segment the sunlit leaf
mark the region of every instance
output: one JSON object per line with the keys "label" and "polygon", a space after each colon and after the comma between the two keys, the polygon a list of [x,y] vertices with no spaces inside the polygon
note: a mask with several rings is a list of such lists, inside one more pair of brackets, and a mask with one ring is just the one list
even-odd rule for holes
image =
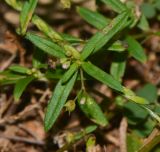
{"label": "sunlit leaf", "polygon": [[91,63],[89,62],[84,62],[82,65],[83,70],[89,75],[94,78],[110,87],[113,89],[118,91],[121,92],[123,91],[123,88],[119,81],[115,79],[110,75],[100,69]]}
{"label": "sunlit leaf", "polygon": [[47,107],[47,110],[46,111],[44,123],[45,129],[47,132],[50,128],[51,129],[52,126],[56,120],[60,113],[73,87],[77,77],[77,73],[75,73],[69,81],[64,85],[63,85],[61,80],[59,81],[54,90],[53,94]]}
{"label": "sunlit leaf", "polygon": [[65,56],[63,48],[62,48],[53,42],[47,39],[40,36],[36,35],[32,33],[27,33],[26,36],[27,39],[29,40],[35,45],[46,53],[53,56],[60,58],[64,58]]}
{"label": "sunlit leaf", "polygon": [[33,76],[28,76],[28,77],[21,79],[17,81],[15,86],[14,89],[14,93],[13,94],[16,101],[18,101],[20,97],[26,88],[29,83],[35,79]]}
{"label": "sunlit leaf", "polygon": [[80,92],[78,96],[78,103],[80,108],[86,116],[94,122],[102,126],[106,126],[108,123],[106,116],[104,115],[101,109],[94,99],[91,97],[85,92]]}

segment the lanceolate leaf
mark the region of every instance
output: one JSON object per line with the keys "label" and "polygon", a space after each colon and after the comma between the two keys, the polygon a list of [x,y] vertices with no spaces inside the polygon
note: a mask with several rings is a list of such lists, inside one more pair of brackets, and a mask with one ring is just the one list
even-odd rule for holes
{"label": "lanceolate leaf", "polygon": [[94,51],[94,52],[102,48],[107,42],[113,38],[113,36],[124,29],[124,28],[128,26],[128,20],[130,12],[128,11],[126,11],[122,13],[116,17],[116,18],[111,21],[109,25],[108,25],[104,28],[103,28],[102,32],[104,35],[98,42]]}
{"label": "lanceolate leaf", "polygon": [[19,79],[25,78],[25,75],[20,75],[20,74],[7,70],[9,71],[6,71],[0,72],[0,85],[5,85],[12,84],[16,83]]}
{"label": "lanceolate leaf", "polygon": [[64,85],[63,86],[61,79],[58,83],[54,91],[51,99],[47,107],[46,116],[45,114],[45,119],[44,124],[46,132],[47,131],[51,128],[54,123],[59,115],[72,89],[77,77],[77,71],[68,82]]}
{"label": "lanceolate leaf", "polygon": [[147,58],[144,52],[144,50],[140,43],[133,38],[134,37],[128,36],[127,36],[126,40],[128,44],[128,50],[134,58],[143,63],[146,62]]}
{"label": "lanceolate leaf", "polygon": [[84,43],[84,40],[81,39],[77,37],[67,34],[63,33],[59,33],[63,39],[64,39],[73,45],[75,45],[80,43]]}
{"label": "lanceolate leaf", "polygon": [[104,35],[101,33],[99,32],[97,33],[90,39],[89,40],[82,50],[81,57],[82,60],[85,60],[93,51],[94,53],[94,50],[96,47],[98,41],[100,41],[100,40]]}
{"label": "lanceolate leaf", "polygon": [[98,29],[101,29],[105,27],[110,21],[111,20],[106,18],[106,17],[99,13],[88,9],[83,7],[78,7],[77,10],[81,17],[89,23]]}
{"label": "lanceolate leaf", "polygon": [[63,41],[63,39],[58,32],[54,31],[48,24],[39,17],[35,15],[34,15],[32,19],[33,24],[35,24],[40,31],[41,31],[52,40],[55,42],[59,41]]}
{"label": "lanceolate leaf", "polygon": [[116,18],[111,21],[109,25],[108,25],[104,28],[103,28],[101,32],[97,32],[88,42],[85,46],[81,55],[82,59],[85,60],[90,54],[95,52],[102,48],[105,44],[110,41],[113,37],[114,36],[128,25],[127,21],[129,16],[129,12],[127,11],[128,12],[124,12],[116,17]]}
{"label": "lanceolate leaf", "polygon": [[81,131],[76,134],[75,135],[74,139],[77,140],[81,139],[81,138],[90,133],[96,130],[97,128],[97,126],[96,125],[92,125],[85,128],[85,129]]}
{"label": "lanceolate leaf", "polygon": [[22,10],[23,3],[19,1],[15,0],[5,0],[6,3],[14,8],[15,10],[20,11]]}
{"label": "lanceolate leaf", "polygon": [[123,92],[123,88],[119,81],[115,79],[110,75],[100,69],[91,63],[87,62],[84,62],[82,65],[83,70],[89,75],[96,79],[105,84],[111,88],[120,92]]}
{"label": "lanceolate leaf", "polygon": [[96,123],[102,126],[106,126],[108,123],[107,119],[106,118],[101,109],[94,99],[90,97],[87,93],[83,92],[80,92],[78,96],[78,102],[80,109],[84,112],[86,116]]}
{"label": "lanceolate leaf", "polygon": [[18,101],[23,92],[29,83],[35,79],[33,76],[28,76],[28,77],[21,79],[17,81],[14,89],[14,94],[13,92],[15,100]]}
{"label": "lanceolate leaf", "polygon": [[18,65],[13,65],[9,67],[9,71],[10,70],[14,72],[17,72],[22,74],[26,74],[29,69],[25,67]]}
{"label": "lanceolate leaf", "polygon": [[32,33],[27,33],[26,36],[27,39],[29,40],[35,45],[42,50],[50,55],[54,56],[58,58],[62,58],[65,57],[64,51],[63,48],[62,48],[53,42],[49,40],[39,36]]}
{"label": "lanceolate leaf", "polygon": [[119,0],[100,0],[103,2],[107,5],[109,6],[115,11],[119,13],[127,9],[126,5],[124,4]]}
{"label": "lanceolate leaf", "polygon": [[145,105],[149,104],[149,101],[146,99],[142,97],[138,96],[131,90],[127,88],[123,87],[123,93],[125,98],[127,98],[127,99],[139,104]]}
{"label": "lanceolate leaf", "polygon": [[27,0],[24,4],[20,15],[20,26],[21,34],[25,34],[25,33],[27,29],[27,25],[28,27],[29,22],[31,19],[34,12],[34,10],[36,7],[38,0],[29,0],[29,3]]}

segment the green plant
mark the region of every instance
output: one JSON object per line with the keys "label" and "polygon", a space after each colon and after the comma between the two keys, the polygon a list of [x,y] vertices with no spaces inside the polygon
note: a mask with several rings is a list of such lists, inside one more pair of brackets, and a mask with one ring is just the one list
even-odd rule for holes
{"label": "green plant", "polygon": [[[117,14],[113,19],[107,18],[101,14],[82,7],[78,7],[77,10],[81,17],[93,26],[99,30],[88,40],[85,41],[75,37],[54,31],[46,22],[36,15],[34,13],[38,0],[31,0],[24,2],[13,0],[5,0],[8,4],[18,11],[20,11],[20,25],[16,32],[33,43],[36,48],[33,57],[33,66],[31,69],[17,65],[13,65],[6,71],[1,72],[1,76],[0,81],[1,85],[11,84],[15,84],[14,91],[14,97],[17,102],[28,84],[35,80],[48,81],[52,80],[50,79],[59,80],[54,90],[51,98],[47,107],[44,123],[45,129],[46,131],[50,130],[55,122],[64,106],[68,106],[68,109],[74,110],[73,104],[77,99],[77,104],[85,115],[95,123],[102,126],[108,125],[109,121],[97,103],[89,94],[85,86],[85,82],[93,78],[108,86],[109,87],[118,94],[116,102],[117,106],[121,102],[125,109],[135,109],[134,113],[136,118],[136,109],[142,111],[143,115],[142,119],[148,118],[148,113],[160,123],[160,119],[156,113],[152,110],[151,104],[155,98],[148,98],[140,94],[135,93],[121,84],[122,78],[124,74],[126,66],[126,62],[129,57],[133,57],[140,62],[145,63],[147,59],[141,44],[128,32],[135,27],[138,27],[143,30],[148,30],[148,24],[145,15],[139,15],[140,12],[137,12],[134,3],[129,3],[125,4],[118,0],[100,0],[104,3],[111,7]],[[98,52],[106,52],[111,52],[114,57],[111,65],[109,74],[104,71],[95,65],[90,60],[90,56],[91,56]],[[60,75],[58,71],[53,71],[49,69],[45,62],[46,58],[46,54],[59,60],[60,69]],[[81,82],[81,87],[78,91],[77,96],[72,102],[68,101],[66,104],[67,99],[75,84],[79,79]],[[36,26],[43,34],[38,35],[33,32],[27,31],[27,27],[30,22]],[[85,44],[80,53],[74,45],[75,43],[79,45]],[[126,103],[122,101],[124,100],[132,101]],[[130,119],[130,122],[135,123],[137,122]],[[129,119],[128,113],[126,116]]]}

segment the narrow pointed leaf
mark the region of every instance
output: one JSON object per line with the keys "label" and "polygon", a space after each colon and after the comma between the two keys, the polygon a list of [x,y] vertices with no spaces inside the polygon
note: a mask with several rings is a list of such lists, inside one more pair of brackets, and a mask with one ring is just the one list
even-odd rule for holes
{"label": "narrow pointed leaf", "polygon": [[29,40],[35,45],[46,53],[53,56],[60,58],[66,57],[65,56],[64,52],[63,48],[62,48],[53,42],[49,40],[39,36],[32,33],[27,33],[26,36],[27,39]]}
{"label": "narrow pointed leaf", "polygon": [[108,6],[110,7],[115,11],[119,13],[127,9],[126,5],[124,4],[119,0],[100,0],[103,2]]}
{"label": "narrow pointed leaf", "polygon": [[13,96],[14,94],[15,101],[18,101],[20,97],[29,83],[35,79],[33,76],[28,76],[30,77],[26,77],[17,81],[15,87],[14,86],[14,91]]}
{"label": "narrow pointed leaf", "polygon": [[90,54],[94,53],[100,49],[112,39],[113,37],[114,36],[128,25],[127,22],[129,16],[128,12],[123,12],[123,13],[119,15],[114,19],[110,22],[109,26],[108,24],[105,28],[103,28],[101,32],[97,32],[88,42],[84,47],[82,51],[82,52],[81,56],[84,61]]}
{"label": "narrow pointed leaf", "polygon": [[67,72],[66,70],[66,73],[63,75],[62,80],[62,84],[67,82],[77,70],[78,68],[78,64],[77,63],[73,63],[69,68]]}
{"label": "narrow pointed leaf", "polygon": [[133,38],[134,37],[128,36],[127,36],[126,40],[128,44],[128,50],[134,58],[143,63],[146,62],[147,58],[145,54],[144,50],[140,43]]}
{"label": "narrow pointed leaf", "polygon": [[63,39],[58,32],[57,32],[43,20],[39,17],[35,15],[34,15],[32,19],[33,24],[35,24],[40,31],[41,31],[52,40],[55,41],[53,42],[63,41]]}
{"label": "narrow pointed leaf", "polygon": [[77,133],[76,133],[74,138],[75,140],[79,140],[86,135],[90,133],[91,133],[97,129],[97,126],[95,125],[91,125],[93,126],[89,126],[87,127],[83,130]]}
{"label": "narrow pointed leaf", "polygon": [[9,71],[10,70],[14,72],[17,72],[23,74],[27,74],[27,73],[29,69],[25,67],[18,65],[13,65],[9,67]]}
{"label": "narrow pointed leaf", "polygon": [[[94,99],[90,97],[87,93],[83,92],[80,92],[78,96],[78,102],[80,109],[84,112],[86,116],[94,122],[102,126],[106,126],[108,123],[108,122],[105,115],[103,113],[101,109]],[[84,100],[83,102],[81,101]]]}
{"label": "narrow pointed leaf", "polygon": [[19,11],[21,11],[23,6],[23,3],[19,1],[15,0],[5,0],[5,2],[16,10]]}
{"label": "narrow pointed leaf", "polygon": [[110,21],[111,20],[106,18],[106,17],[99,13],[88,9],[83,7],[77,7],[77,11],[84,20],[88,22],[88,23],[92,25],[98,29],[101,29],[105,27]]}
{"label": "narrow pointed leaf", "polygon": [[77,77],[77,71],[68,82],[64,85],[63,86],[61,79],[56,86],[55,90],[54,91],[50,101],[47,107],[46,116],[45,114],[45,119],[44,123],[45,129],[47,132],[50,128],[51,129],[52,126],[56,120],[60,113],[73,87]]}
{"label": "narrow pointed leaf", "polygon": [[19,80],[26,77],[24,76],[26,75],[21,75],[17,73],[7,70],[7,71],[0,72],[0,85],[4,85],[13,84],[17,82]]}
{"label": "narrow pointed leaf", "polygon": [[40,18],[38,16],[34,15],[32,19],[32,22],[37,26],[40,31],[41,31],[55,43],[62,47],[64,50],[69,52],[77,59],[81,58],[80,57],[80,53],[71,45],[64,39],[63,38],[60,34],[53,29],[44,21]]}
{"label": "narrow pointed leaf", "polygon": [[97,44],[104,35],[101,33],[99,32],[97,33],[91,38],[89,40],[82,50],[81,57],[82,60],[85,60],[88,56],[92,54],[93,51],[94,53],[94,49],[95,49]]}
{"label": "narrow pointed leaf", "polygon": [[23,6],[20,16],[20,26],[21,34],[24,35],[26,33],[27,27],[31,19],[34,12],[34,10],[36,7],[38,0],[28,0],[30,1],[26,1]]}
{"label": "narrow pointed leaf", "polygon": [[121,31],[128,26],[128,20],[130,12],[128,11],[126,11],[122,13],[112,20],[109,25],[108,25],[104,28],[103,28],[102,32],[104,35],[98,42],[94,51],[94,52],[100,49],[109,41],[119,32]]}
{"label": "narrow pointed leaf", "polygon": [[110,75],[105,72],[97,67],[91,63],[87,62],[84,62],[82,65],[83,70],[89,75],[101,82],[113,89],[119,91],[119,92],[123,92],[123,88],[119,81],[118,81],[115,79]]}
{"label": "narrow pointed leaf", "polygon": [[145,105],[149,104],[149,101],[146,99],[142,97],[138,96],[131,90],[127,88],[123,87],[123,89],[124,97],[127,98],[127,99],[139,104]]}
{"label": "narrow pointed leaf", "polygon": [[77,37],[64,33],[59,33],[62,37],[64,39],[73,45],[75,45],[80,43],[84,43],[84,40],[81,39]]}

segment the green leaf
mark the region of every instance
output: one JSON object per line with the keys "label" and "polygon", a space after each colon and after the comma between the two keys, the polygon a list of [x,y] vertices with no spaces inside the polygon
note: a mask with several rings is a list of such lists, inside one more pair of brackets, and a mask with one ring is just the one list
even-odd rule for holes
{"label": "green leaf", "polygon": [[27,77],[26,77],[17,81],[15,86],[14,89],[13,96],[14,94],[15,101],[18,101],[20,97],[29,83],[35,79],[33,76],[29,76]]}
{"label": "green leaf", "polygon": [[154,17],[156,15],[156,11],[153,5],[149,3],[143,3],[141,6],[141,10],[144,15],[148,18],[149,18],[149,19]]}
{"label": "green leaf", "polygon": [[9,67],[9,71],[10,69],[11,71],[23,74],[27,74],[27,73],[29,69],[25,67],[18,65],[13,65]]}
{"label": "green leaf", "polygon": [[96,125],[92,125],[85,128],[85,129],[77,133],[76,133],[74,138],[75,140],[79,140],[86,135],[90,133],[91,133],[97,129],[97,126]]}
{"label": "green leaf", "polygon": [[123,93],[125,98],[134,102],[138,104],[145,105],[149,104],[149,101],[146,99],[142,97],[135,95],[135,93],[131,91],[131,90],[124,87],[123,88]]}
{"label": "green leaf", "polygon": [[38,0],[29,0],[29,3],[27,0],[24,4],[20,15],[20,26],[21,34],[24,35],[26,33],[27,27],[31,19],[37,4]]}
{"label": "green leaf", "polygon": [[106,73],[91,63],[87,62],[84,62],[82,65],[83,70],[89,75],[103,83],[111,88],[120,92],[123,92],[123,88],[119,81],[118,81],[115,79],[110,75]]}
{"label": "green leaf", "polygon": [[110,41],[113,37],[114,36],[119,32],[121,31],[129,25],[128,22],[129,14],[131,13],[128,11],[126,11],[122,13],[112,20],[106,27],[102,29],[102,34],[103,34],[105,35],[101,37],[103,38],[99,38],[101,39],[97,42],[96,47],[94,50],[94,52],[95,52],[100,49],[105,45],[106,45],[106,43]]}
{"label": "green leaf", "polygon": [[44,21],[40,18],[38,16],[34,15],[32,19],[32,22],[37,26],[40,31],[41,31],[54,42],[56,43],[63,48],[64,48],[65,52],[70,52],[73,57],[74,55],[74,58],[79,59],[80,57],[80,53],[71,45],[64,39],[63,38],[59,33],[52,29],[52,27],[50,26]]}
{"label": "green leaf", "polygon": [[108,123],[108,122],[105,115],[103,113],[101,109],[94,99],[89,96],[86,92],[80,92],[78,96],[78,103],[80,108],[86,116],[94,122],[102,126],[106,126]]}
{"label": "green leaf", "polygon": [[79,66],[78,65],[77,63],[73,63],[69,68],[67,72],[66,71],[61,80],[62,82],[62,84],[67,82],[73,75],[77,70]]}
{"label": "green leaf", "polygon": [[85,60],[88,56],[92,54],[93,51],[94,53],[94,49],[95,49],[97,44],[101,39],[104,35],[101,33],[99,32],[95,34],[95,36],[94,34],[92,38],[90,38],[88,42],[87,42],[82,50],[81,57],[82,60]]}
{"label": "green leaf", "polygon": [[7,71],[0,72],[0,85],[5,85],[12,84],[16,83],[19,79],[25,78],[25,75],[20,75],[17,73],[7,70]]}
{"label": "green leaf", "polygon": [[114,58],[110,68],[110,72],[111,74],[116,80],[121,81],[121,79],[123,76],[125,72],[126,64],[126,54],[122,53],[115,53],[114,56]]}
{"label": "green leaf", "polygon": [[155,0],[154,7],[159,10],[160,10],[160,1],[159,0]]}
{"label": "green leaf", "polygon": [[156,120],[155,122],[153,118],[152,120],[151,117],[148,117],[148,119],[145,119],[134,128],[133,128],[135,133],[142,137],[143,138],[148,137],[156,126],[157,124]]}
{"label": "green leaf", "polygon": [[149,31],[150,27],[149,28],[149,24],[144,14],[142,14],[142,15],[139,22],[137,26],[144,31]]}
{"label": "green leaf", "polygon": [[77,11],[84,20],[88,22],[88,23],[92,25],[98,29],[102,29],[103,28],[109,23],[110,19],[107,19],[106,17],[99,13],[88,9],[83,7],[77,7]]}
{"label": "green leaf", "polygon": [[[93,53],[96,47],[98,41],[100,41],[100,40],[103,36],[103,34],[101,33],[97,33],[90,39],[89,40],[86,44],[82,50],[81,57],[82,60],[84,60],[90,55]],[[107,48],[107,50],[117,52],[122,52],[126,50],[126,46],[121,42],[119,41],[115,41],[112,45]]]}
{"label": "green leaf", "polygon": [[135,134],[131,133],[133,134],[127,134],[127,152],[135,152],[139,149],[142,144],[142,142],[140,138]]}
{"label": "green leaf", "polygon": [[50,128],[51,129],[52,126],[56,120],[60,113],[73,87],[77,77],[77,71],[68,82],[64,85],[63,85],[61,80],[59,81],[54,90],[53,94],[47,107],[47,111],[46,111],[44,123],[45,129],[47,132]]}
{"label": "green leaf", "polygon": [[146,62],[147,58],[144,52],[144,50],[140,43],[133,38],[134,37],[128,36],[127,36],[126,40],[128,44],[128,50],[134,58],[143,63]]}
{"label": "green leaf", "polygon": [[125,4],[124,4],[119,0],[100,0],[110,7],[115,11],[119,13],[120,13],[125,10],[127,10],[127,8]]}
{"label": "green leaf", "polygon": [[71,35],[64,33],[59,33],[62,37],[64,39],[73,45],[79,44],[80,43],[84,43],[84,40],[81,39]]}
{"label": "green leaf", "polygon": [[26,36],[27,39],[29,40],[36,46],[40,49],[44,51],[46,53],[50,55],[54,56],[58,58],[64,58],[65,56],[63,48],[62,48],[53,42],[49,40],[39,36],[32,33],[27,33]]}
{"label": "green leaf", "polygon": [[32,19],[32,23],[36,25],[39,30],[41,31],[52,40],[53,40],[53,42],[63,41],[63,39],[58,32],[54,31],[54,29],[52,28],[44,21],[39,17],[35,15],[34,15]]}
{"label": "green leaf", "polygon": [[146,84],[145,86],[139,89],[136,93],[137,95],[142,97],[146,99],[151,103],[155,103],[156,99],[157,101],[158,95],[158,91],[155,85],[151,84]]}
{"label": "green leaf", "polygon": [[123,13],[119,15],[111,21],[109,25],[108,25],[104,28],[103,28],[101,32],[97,32],[88,42],[84,47],[82,51],[81,57],[84,61],[90,54],[94,53],[103,47],[106,43],[110,41],[113,37],[114,36],[128,25],[127,21],[128,17],[129,13],[128,15],[129,12],[123,12]]}
{"label": "green leaf", "polygon": [[5,0],[5,2],[16,10],[19,11],[21,11],[23,6],[23,3],[19,2],[21,1],[13,0]]}
{"label": "green leaf", "polygon": [[148,114],[148,112],[143,108],[139,105],[133,102],[128,102],[124,104],[124,114],[127,118],[128,119],[128,123],[132,125],[136,125],[141,123],[147,118]]}

